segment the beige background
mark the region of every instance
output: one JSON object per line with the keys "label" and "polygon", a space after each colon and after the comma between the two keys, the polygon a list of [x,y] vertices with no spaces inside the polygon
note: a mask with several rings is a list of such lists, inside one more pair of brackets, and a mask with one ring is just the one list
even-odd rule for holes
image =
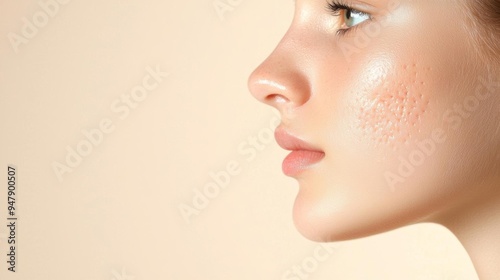
{"label": "beige background", "polygon": [[[265,137],[276,114],[252,98],[246,87],[247,76],[271,51],[287,28],[292,16],[293,4],[290,0],[238,0],[152,1],[126,0],[52,2],[51,16],[41,7],[50,0],[32,1],[0,0],[0,171],[10,163],[18,167],[18,260],[16,274],[7,271],[6,254],[6,172],[2,170],[0,196],[0,279],[64,280],[239,279],[382,279],[477,280],[470,260],[457,240],[443,228],[432,225],[413,226],[368,238],[329,245],[328,250],[301,237],[292,224],[291,209],[297,189],[296,181],[282,176],[280,165],[285,152]],[[208,174],[223,171],[230,162],[239,164],[238,174],[230,177],[230,183],[209,201],[208,205],[186,223],[177,208],[182,204],[191,205],[196,192],[214,180]],[[53,168],[54,161],[64,165],[68,147],[74,149],[87,138],[81,132],[98,128],[101,121],[108,118],[114,127],[71,172],[64,173],[60,182]],[[112,104],[123,106],[119,96],[128,94],[148,76],[147,67],[170,73],[125,117],[111,108]],[[262,151],[252,148],[256,155],[251,159],[238,148],[250,148],[250,138],[259,136]],[[40,25],[26,37],[22,33],[28,21]],[[293,266],[305,267],[306,275],[292,277]],[[214,7],[214,3],[231,7],[220,17]],[[10,43],[13,33],[25,39],[17,45]],[[329,252],[318,260],[317,251]]]}

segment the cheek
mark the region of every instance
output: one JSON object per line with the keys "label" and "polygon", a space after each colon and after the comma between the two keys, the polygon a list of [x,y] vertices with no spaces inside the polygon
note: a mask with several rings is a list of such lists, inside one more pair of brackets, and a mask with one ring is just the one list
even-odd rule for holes
{"label": "cheek", "polygon": [[372,143],[389,146],[395,149],[400,145],[407,144],[410,142],[413,133],[418,133],[423,115],[425,114],[429,104],[429,94],[427,88],[427,81],[430,75],[431,68],[422,66],[415,62],[411,62],[393,67],[380,76],[378,81],[373,81],[362,86],[364,90],[360,91],[356,101],[357,107],[357,126],[363,135],[363,139],[368,139]]}

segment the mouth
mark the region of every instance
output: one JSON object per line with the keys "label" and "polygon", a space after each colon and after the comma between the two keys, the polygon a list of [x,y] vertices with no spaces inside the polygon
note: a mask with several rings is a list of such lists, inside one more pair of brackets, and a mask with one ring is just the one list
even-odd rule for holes
{"label": "mouth", "polygon": [[279,146],[286,150],[292,151],[284,160],[282,166],[283,173],[288,176],[293,177],[298,175],[323,159],[325,155],[323,151],[304,141],[292,135],[280,126],[275,131],[275,138]]}

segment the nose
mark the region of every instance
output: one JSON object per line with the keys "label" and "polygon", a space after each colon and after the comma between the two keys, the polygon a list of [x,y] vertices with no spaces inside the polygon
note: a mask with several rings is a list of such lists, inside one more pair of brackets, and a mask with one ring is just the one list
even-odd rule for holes
{"label": "nose", "polygon": [[304,105],[310,99],[310,88],[307,77],[299,65],[304,66],[300,59],[301,54],[297,52],[297,48],[287,46],[286,35],[280,43],[267,59],[258,66],[251,74],[248,80],[248,87],[253,96],[263,103],[274,107],[279,110],[282,114],[287,111]]}

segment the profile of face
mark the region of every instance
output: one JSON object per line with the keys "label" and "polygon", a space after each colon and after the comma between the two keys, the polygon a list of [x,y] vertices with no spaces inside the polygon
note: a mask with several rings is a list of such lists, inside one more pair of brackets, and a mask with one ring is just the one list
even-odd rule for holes
{"label": "profile of face", "polygon": [[296,0],[296,10],[291,26],[273,52],[249,77],[249,90],[258,100],[279,110],[282,120],[275,134],[278,144],[292,153],[283,162],[283,173],[296,179],[300,185],[293,211],[295,225],[304,236],[314,241],[334,241],[352,239],[379,233],[407,225],[436,219],[440,216],[459,211],[466,205],[484,200],[499,190],[500,180],[500,76],[483,57],[471,38],[470,17],[466,16],[465,0],[436,1],[420,0]]}

